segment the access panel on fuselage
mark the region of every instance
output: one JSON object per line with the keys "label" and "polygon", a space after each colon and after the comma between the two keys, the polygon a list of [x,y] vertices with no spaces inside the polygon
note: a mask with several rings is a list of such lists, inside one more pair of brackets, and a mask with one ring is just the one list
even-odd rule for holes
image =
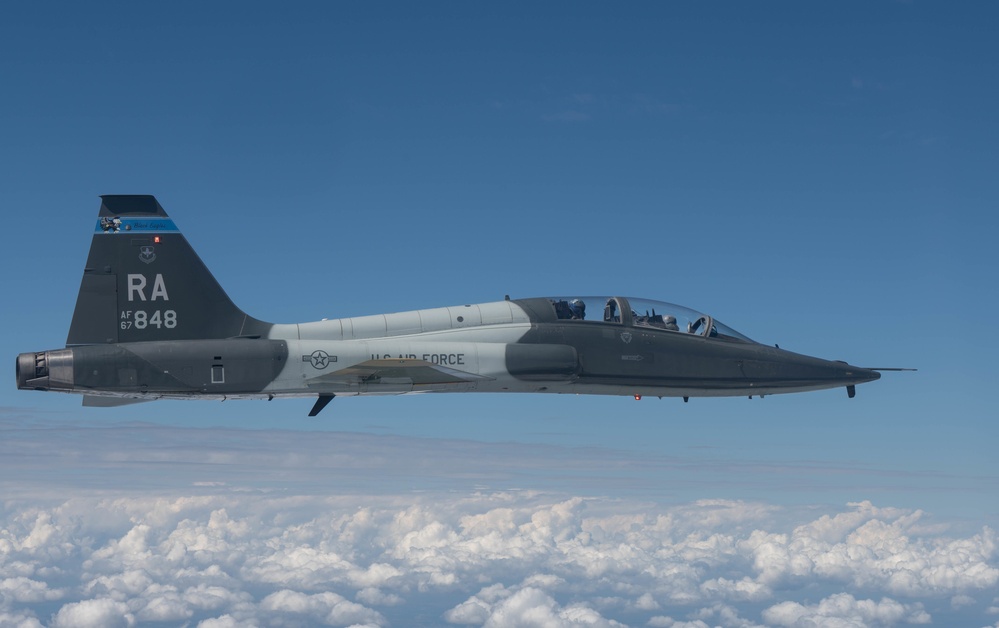
{"label": "access panel on fuselage", "polygon": [[579,357],[581,377],[605,379],[655,377],[656,356],[651,345],[637,330],[616,323],[589,322],[578,322],[558,326],[565,343],[575,348]]}

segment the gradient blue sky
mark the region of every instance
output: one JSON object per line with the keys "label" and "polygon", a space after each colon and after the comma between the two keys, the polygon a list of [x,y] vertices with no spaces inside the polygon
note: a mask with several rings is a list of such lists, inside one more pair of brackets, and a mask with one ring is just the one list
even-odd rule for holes
{"label": "gradient blue sky", "polygon": [[[0,243],[5,268],[2,349],[6,356],[63,346],[101,193],[154,193],[239,306],[264,321],[293,322],[550,294],[623,294],[671,301],[709,312],[759,342],[860,365],[917,367],[861,387],[853,401],[841,390],[748,401],[468,395],[338,399],[317,419],[305,418],[311,402],[165,402],[108,410],[82,409],[77,398],[0,389],[7,436],[40,426],[85,426],[59,443],[78,450],[109,430],[145,422],[211,439],[241,428],[346,433],[413,440],[409,452],[462,442],[485,447],[548,447],[555,457],[594,448],[596,458],[639,461],[592,484],[591,472],[551,477],[540,453],[527,459],[520,487],[678,504],[701,499],[756,500],[779,507],[841,507],[853,501],[920,511],[967,534],[999,523],[999,476],[994,323],[997,295],[999,53],[996,4],[916,2],[640,4],[574,3],[306,3],[28,4],[4,7],[0,21],[0,185],[9,216]],[[399,492],[435,485],[433,467],[423,475],[386,472],[378,491]],[[460,468],[442,471],[448,489],[505,488],[506,476],[475,473],[475,481],[459,482]],[[53,487],[81,469],[69,464],[54,471]],[[17,463],[7,462],[7,490],[19,482]]]}

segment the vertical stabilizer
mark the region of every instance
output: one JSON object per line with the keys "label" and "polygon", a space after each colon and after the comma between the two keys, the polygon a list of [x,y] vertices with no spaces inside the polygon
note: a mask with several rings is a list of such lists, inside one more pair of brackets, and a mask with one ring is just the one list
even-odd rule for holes
{"label": "vertical stabilizer", "polygon": [[66,346],[123,342],[212,339],[244,336],[265,335],[270,325],[248,316],[233,303],[154,197],[150,195],[104,195],[96,225]]}

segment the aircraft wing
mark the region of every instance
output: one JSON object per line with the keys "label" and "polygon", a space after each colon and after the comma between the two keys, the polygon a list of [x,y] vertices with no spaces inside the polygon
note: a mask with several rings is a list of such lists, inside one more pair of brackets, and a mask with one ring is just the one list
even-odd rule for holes
{"label": "aircraft wing", "polygon": [[310,379],[307,383],[311,386],[319,386],[332,383],[349,384],[370,383],[416,385],[447,384],[458,384],[493,379],[491,378],[435,364],[423,360],[399,358],[401,359],[374,359]]}
{"label": "aircraft wing", "polygon": [[152,401],[160,398],[155,395],[143,398],[116,397],[92,395],[84,395],[82,405],[86,407],[116,407]]}

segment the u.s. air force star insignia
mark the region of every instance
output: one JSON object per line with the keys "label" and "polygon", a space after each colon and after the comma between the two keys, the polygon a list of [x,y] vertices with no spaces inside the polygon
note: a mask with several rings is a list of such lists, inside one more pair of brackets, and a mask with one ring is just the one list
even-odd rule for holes
{"label": "u.s. air force star insignia", "polygon": [[620,336],[621,340],[626,344],[630,343],[632,339],[632,334],[629,332],[624,332],[620,334]]}
{"label": "u.s. air force star insignia", "polygon": [[317,350],[308,355],[303,355],[303,361],[310,361],[313,367],[319,370],[325,369],[331,361],[336,362],[338,357],[334,356],[331,356],[326,352],[322,350]]}

